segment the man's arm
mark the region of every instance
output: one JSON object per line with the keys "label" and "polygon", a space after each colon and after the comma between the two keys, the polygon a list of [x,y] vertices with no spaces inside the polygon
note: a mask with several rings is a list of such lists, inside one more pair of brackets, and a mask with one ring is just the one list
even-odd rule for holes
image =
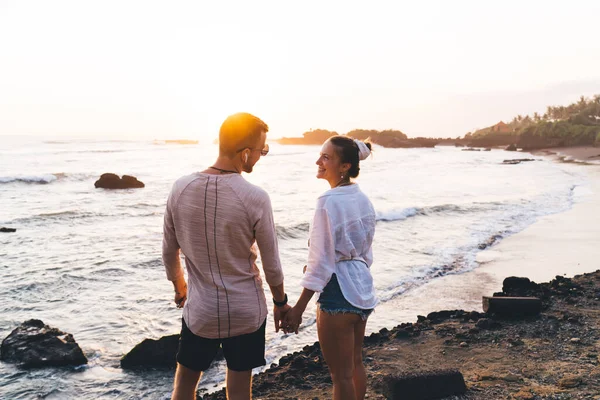
{"label": "man's arm", "polygon": [[260,251],[263,269],[272,294],[275,305],[274,310],[275,328],[276,332],[280,330],[281,321],[287,312],[291,308],[286,301],[286,296],[283,283],[284,279],[278,249],[277,239],[271,204],[269,197],[265,194],[264,200],[260,206],[259,218],[254,227],[255,238]]}
{"label": "man's arm", "polygon": [[164,217],[163,232],[162,257],[168,279],[173,283],[175,294],[174,300],[178,307],[182,308],[187,297],[187,285],[184,278],[183,269],[181,265],[180,254],[180,247],[177,240],[172,213],[172,203],[173,191],[168,199]]}

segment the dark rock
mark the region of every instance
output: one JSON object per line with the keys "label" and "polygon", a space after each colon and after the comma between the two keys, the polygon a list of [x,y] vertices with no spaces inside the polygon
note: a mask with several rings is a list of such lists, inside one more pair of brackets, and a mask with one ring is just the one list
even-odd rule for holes
{"label": "dark rock", "polygon": [[487,148],[483,151],[487,151],[485,152],[490,151],[493,149],[489,148]]}
{"label": "dark rock", "polygon": [[364,339],[364,343],[367,344],[376,344],[381,342],[384,340],[381,334],[377,332],[375,332],[370,335],[365,337]]}
{"label": "dark rock", "polygon": [[441,311],[433,312],[427,315],[427,319],[433,323],[437,323],[442,322],[449,319],[466,318],[468,319],[469,315],[470,314],[462,310],[445,310]]}
{"label": "dark rock", "polygon": [[468,148],[463,149],[460,151],[479,151],[477,152],[481,151],[481,149],[470,147]]}
{"label": "dark rock", "polygon": [[504,278],[502,290],[504,294],[511,296],[526,296],[540,292],[540,286],[536,283],[531,281],[527,278],[521,277],[513,277]]}
{"label": "dark rock", "polygon": [[507,164],[512,165],[519,164],[522,162],[528,162],[535,161],[535,159],[528,159],[525,158],[521,159],[508,159],[503,161],[503,164]]}
{"label": "dark rock", "polygon": [[456,370],[438,370],[434,371],[420,371],[386,375],[377,383],[382,393],[387,399],[398,400],[420,400],[439,399],[455,395],[460,395],[465,393],[467,388],[462,374]]}
{"label": "dark rock", "polygon": [[482,302],[483,304],[483,309],[486,313],[495,314],[506,316],[514,316],[535,315],[540,313],[542,308],[542,304],[540,299],[535,297],[495,297],[483,296]]}
{"label": "dark rock", "polygon": [[[129,352],[121,358],[120,364],[123,369],[163,368],[176,368],[176,357],[179,341],[179,333],[174,335],[164,336],[158,340],[150,339],[146,339],[137,345]],[[221,349],[219,349],[214,361],[222,360],[224,357]]]}
{"label": "dark rock", "polygon": [[12,228],[8,228],[2,227],[0,228],[0,232],[7,233],[12,233],[16,232],[16,229]]}
{"label": "dark rock", "polygon": [[507,151],[517,151],[517,146],[515,144],[511,144],[509,145],[504,149]]}
{"label": "dark rock", "polygon": [[479,320],[478,320],[476,324],[476,327],[480,329],[486,330],[490,330],[500,328],[501,324],[498,322],[488,318],[483,318]]}
{"label": "dark rock", "polygon": [[471,321],[476,322],[482,318],[486,317],[485,316],[485,314],[476,311],[472,311],[468,313],[467,313],[464,318],[465,321]]}
{"label": "dark rock", "polygon": [[121,178],[117,175],[110,173],[106,173],[101,175],[100,179],[96,181],[94,185],[96,188],[113,189],[120,189],[141,188],[145,187],[144,183],[140,181],[136,178],[132,176],[125,175]]}
{"label": "dark rock", "polygon": [[412,333],[406,330],[398,330],[392,334],[392,337],[395,339],[405,339],[411,337]]}
{"label": "dark rock", "polygon": [[10,363],[15,363],[24,368],[35,368],[57,366],[75,366],[84,364],[88,362],[80,347],[75,341],[72,335],[46,325],[40,320],[33,319],[25,322],[15,329],[3,341],[0,348],[0,360]]}

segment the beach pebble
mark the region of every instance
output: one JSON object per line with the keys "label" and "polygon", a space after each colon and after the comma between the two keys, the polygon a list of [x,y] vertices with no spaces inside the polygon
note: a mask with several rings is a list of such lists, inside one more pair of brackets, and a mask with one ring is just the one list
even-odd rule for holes
{"label": "beach pebble", "polygon": [[459,346],[464,348],[469,346],[470,345],[466,342],[462,342],[459,344],[461,345]]}
{"label": "beach pebble", "polygon": [[580,338],[571,338],[571,343],[578,344],[582,341],[581,340]]}
{"label": "beach pebble", "polygon": [[581,378],[578,376],[570,374],[568,374],[559,380],[558,385],[559,387],[564,388],[573,388],[579,386],[582,382]]}

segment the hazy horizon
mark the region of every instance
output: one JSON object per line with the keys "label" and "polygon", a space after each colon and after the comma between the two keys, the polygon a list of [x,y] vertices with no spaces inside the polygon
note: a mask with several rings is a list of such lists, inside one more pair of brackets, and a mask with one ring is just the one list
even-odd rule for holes
{"label": "hazy horizon", "polygon": [[410,136],[455,137],[521,114],[543,113],[548,105],[567,105],[580,97],[600,93],[600,50],[597,42],[596,21],[600,13],[600,3],[580,0],[565,5],[534,1],[525,4],[513,1],[492,5],[473,1],[412,3],[384,2],[303,2],[302,7],[274,2],[226,2],[206,5],[193,2],[164,3],[151,1],[55,2],[5,0],[0,2],[0,135],[26,135],[57,138],[190,139],[213,140],[223,119],[233,112],[248,111],[264,119],[270,126],[270,137],[297,136],[310,129],[322,128],[344,133],[353,129],[398,129]]}

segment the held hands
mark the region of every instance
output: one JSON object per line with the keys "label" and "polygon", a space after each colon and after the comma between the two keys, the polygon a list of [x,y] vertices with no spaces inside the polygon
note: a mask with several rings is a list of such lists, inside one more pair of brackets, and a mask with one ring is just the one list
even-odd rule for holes
{"label": "held hands", "polygon": [[298,334],[299,330],[299,326],[301,325],[302,321],[302,315],[304,310],[296,305],[287,312],[283,321],[281,327],[285,333],[289,334],[294,332],[294,333]]}

